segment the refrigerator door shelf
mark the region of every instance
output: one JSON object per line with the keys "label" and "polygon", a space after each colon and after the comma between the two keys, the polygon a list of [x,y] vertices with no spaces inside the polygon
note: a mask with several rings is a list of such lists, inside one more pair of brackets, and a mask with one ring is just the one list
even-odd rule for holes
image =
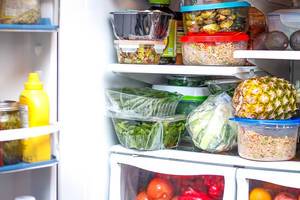
{"label": "refrigerator door shelf", "polygon": [[235,176],[236,172],[236,168],[209,165],[189,162],[184,162],[172,160],[154,158],[139,156],[132,156],[128,155],[116,154],[112,153],[110,159],[111,170],[110,183],[110,200],[121,200],[123,195],[130,192],[123,188],[126,187],[125,180],[128,175],[126,175],[126,170],[123,169],[127,166],[150,172],[163,174],[185,176],[201,176],[199,175],[224,176],[225,183],[223,199],[235,199],[236,189]]}
{"label": "refrigerator door shelf", "polygon": [[[294,188],[295,190],[299,189],[298,193],[300,194],[300,174],[298,173],[289,172],[275,171],[260,170],[248,169],[237,169],[237,199],[249,199],[249,194],[251,186],[250,182],[253,181],[263,183],[274,184],[277,189],[272,192],[279,192],[281,186],[283,187]],[[262,183],[259,187],[262,188],[267,189],[271,189],[269,188],[264,188]]]}

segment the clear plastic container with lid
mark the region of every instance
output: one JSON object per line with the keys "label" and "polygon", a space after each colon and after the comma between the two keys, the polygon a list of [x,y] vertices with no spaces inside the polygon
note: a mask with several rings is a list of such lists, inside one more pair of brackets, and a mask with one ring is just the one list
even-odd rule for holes
{"label": "clear plastic container with lid", "polygon": [[168,81],[168,85],[175,86],[182,86],[193,87],[197,87],[203,85],[205,81],[205,77],[186,76],[184,76],[186,75],[171,75],[166,77]]}
{"label": "clear plastic container with lid", "polygon": [[166,46],[164,42],[162,41],[151,41],[143,40],[145,41],[135,40],[115,40],[115,47],[117,51],[118,61],[119,63],[124,64],[159,64],[160,60],[160,58]]}
{"label": "clear plastic container with lid", "polygon": [[230,120],[235,121],[238,125],[238,152],[241,157],[252,160],[265,161],[280,161],[289,160],[294,158],[296,154],[297,139],[298,133],[298,129],[300,125],[300,118],[293,119],[287,120],[257,120],[241,118],[234,118]]}
{"label": "clear plastic container with lid", "polygon": [[244,33],[237,33],[232,32],[230,33],[218,33],[213,35],[205,34],[207,33],[188,35],[181,38],[183,53],[183,63],[186,65],[216,65],[231,66],[236,65],[240,66],[246,64],[246,59],[240,59],[234,58],[234,50],[246,50],[248,45],[249,36]]}
{"label": "clear plastic container with lid", "polygon": [[184,6],[196,5],[211,4],[219,3],[230,2],[234,2],[238,0],[181,0],[181,5]]}
{"label": "clear plastic container with lid", "polygon": [[[183,5],[181,6],[180,11],[183,12],[183,17],[185,32],[188,33],[194,33],[205,32],[211,34],[219,32],[247,32],[248,26],[248,12],[250,5],[248,2],[239,1],[237,2],[224,2],[220,3],[200,4],[196,3],[199,1],[185,1]],[[212,0],[208,2],[213,2]]]}

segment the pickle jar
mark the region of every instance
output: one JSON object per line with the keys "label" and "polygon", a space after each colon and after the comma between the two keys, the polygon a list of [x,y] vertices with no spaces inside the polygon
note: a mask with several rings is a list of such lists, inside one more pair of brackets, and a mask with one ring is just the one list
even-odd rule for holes
{"label": "pickle jar", "polygon": [[[22,127],[21,118],[19,107],[18,103],[14,101],[0,101],[0,130],[17,129]],[[7,165],[15,164],[21,162],[22,158],[22,153],[21,140],[15,140],[11,141],[1,141],[0,144],[0,166]]]}

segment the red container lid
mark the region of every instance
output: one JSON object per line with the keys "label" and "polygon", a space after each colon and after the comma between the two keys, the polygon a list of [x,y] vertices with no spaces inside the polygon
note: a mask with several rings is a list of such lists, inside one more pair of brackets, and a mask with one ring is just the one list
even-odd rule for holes
{"label": "red container lid", "polygon": [[247,41],[249,40],[249,36],[245,33],[241,32],[219,32],[221,33],[211,34],[203,33],[195,34],[189,33],[188,35],[181,37],[180,41],[184,43],[190,43],[215,42],[234,42]]}

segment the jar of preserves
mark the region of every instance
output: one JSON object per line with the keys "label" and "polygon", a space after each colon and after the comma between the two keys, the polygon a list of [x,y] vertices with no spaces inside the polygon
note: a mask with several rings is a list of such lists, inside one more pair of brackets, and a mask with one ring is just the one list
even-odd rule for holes
{"label": "jar of preserves", "polygon": [[[22,127],[21,117],[18,103],[14,101],[1,101],[0,104],[0,130],[17,129]],[[0,142],[0,166],[7,165],[15,164],[21,162],[22,156],[22,151],[21,140],[16,140],[12,141],[4,141]]]}

